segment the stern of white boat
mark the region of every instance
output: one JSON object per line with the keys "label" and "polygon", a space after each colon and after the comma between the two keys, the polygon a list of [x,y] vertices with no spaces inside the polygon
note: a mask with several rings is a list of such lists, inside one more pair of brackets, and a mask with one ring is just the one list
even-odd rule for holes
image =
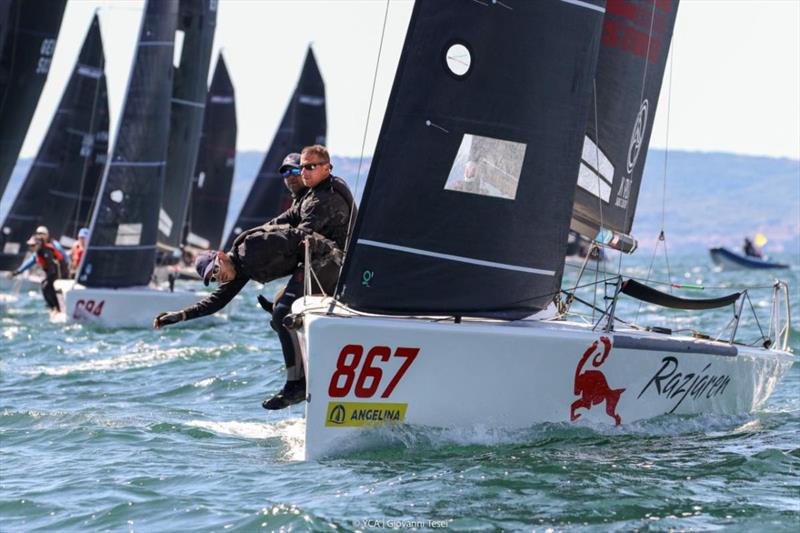
{"label": "stern of white boat", "polygon": [[199,301],[205,294],[187,291],[176,291],[172,292],[144,287],[131,287],[115,289],[86,287],[76,283],[67,283],[60,286],[64,296],[64,306],[67,322],[89,323],[105,327],[151,327],[153,320],[159,313],[178,311]]}

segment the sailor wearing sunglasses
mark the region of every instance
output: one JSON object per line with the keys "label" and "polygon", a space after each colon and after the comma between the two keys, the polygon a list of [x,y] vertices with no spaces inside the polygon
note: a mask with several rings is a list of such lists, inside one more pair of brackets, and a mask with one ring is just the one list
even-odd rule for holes
{"label": "sailor wearing sunglasses", "polygon": [[[274,272],[292,273],[288,285],[277,295],[270,324],[278,335],[283,351],[287,373],[287,382],[279,393],[262,401],[262,407],[271,410],[281,409],[306,400],[305,374],[294,334],[283,325],[283,319],[289,314],[292,302],[303,295],[304,273],[300,250],[303,240],[308,239],[311,245],[312,267],[321,286],[314,280],[311,292],[331,294],[335,288],[344,249],[348,226],[355,215],[352,195],[343,180],[330,174],[332,168],[327,150],[323,146],[315,145],[304,149],[301,154],[288,154],[279,170],[294,197],[292,206],[286,211],[262,226],[244,231],[236,238],[231,252],[207,251],[197,259],[196,266],[198,273],[206,284],[215,281],[221,284],[212,294],[194,306],[175,313],[161,313],[154,321],[154,328],[214,313],[225,306],[244,286],[251,278],[264,283],[276,278]],[[294,261],[286,263],[288,257]]]}
{"label": "sailor wearing sunglasses", "polygon": [[[331,294],[335,288],[340,264],[336,262],[344,249],[349,225],[355,217],[355,209],[352,194],[343,179],[331,175],[332,167],[327,149],[321,145],[312,145],[304,148],[299,155],[288,154],[280,170],[287,186],[294,195],[292,206],[266,224],[287,224],[308,233],[316,233],[336,243],[337,253],[331,254],[327,263],[323,261],[321,267],[315,270],[322,286],[313,285],[312,291]],[[304,400],[306,395],[306,382],[300,353],[294,333],[283,325],[284,318],[290,313],[292,303],[303,295],[304,269],[300,264],[284,288],[276,295],[270,325],[277,333],[281,344],[287,369],[287,382],[278,394],[263,401],[262,406],[269,410],[280,409]],[[294,178],[299,175],[303,190]]]}

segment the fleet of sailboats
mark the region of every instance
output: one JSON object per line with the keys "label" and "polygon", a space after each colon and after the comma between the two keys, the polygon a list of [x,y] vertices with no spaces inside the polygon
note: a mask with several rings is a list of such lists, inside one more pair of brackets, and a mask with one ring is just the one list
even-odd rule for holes
{"label": "fleet of sailboats", "polygon": [[39,225],[47,226],[52,238],[70,246],[81,227],[88,226],[94,199],[107,158],[109,117],[108,112],[108,99],[104,69],[105,61],[98,16],[94,16],[80,53],[46,135],[23,183],[1,227],[0,238],[0,271],[13,271],[21,265],[26,254],[26,242]]}
{"label": "fleet of sailboats", "polygon": [[[294,304],[292,320],[307,374],[306,458],[321,457],[360,442],[372,426],[398,422],[439,427],[526,427],[536,423],[584,421],[614,425],[669,413],[736,413],[753,409],[765,400],[794,361],[788,350],[788,289],[775,283],[770,328],[761,347],[740,345],[735,337],[745,292],[714,299],[682,299],[617,275],[602,280],[612,292],[593,324],[574,319],[575,293],[561,290],[569,233],[601,246],[632,254],[638,246],[632,232],[639,189],[678,8],[678,0],[635,3],[582,0],[513,3],[417,0],[335,295],[304,296]],[[325,86],[312,49],[308,49],[301,75],[250,191],[227,237],[223,232],[235,165],[237,125],[234,88],[222,54],[218,57],[210,88],[207,83],[217,12],[214,0],[147,0],[120,118],[109,150],[109,111],[99,19],[95,16],[50,128],[0,231],[0,271],[16,269],[26,256],[25,241],[40,224],[69,246],[79,227],[89,226],[91,236],[74,280],[61,282],[67,320],[117,327],[147,327],[158,312],[179,310],[199,300],[199,293],[157,286],[158,272],[175,272],[193,253],[230,246],[238,234],[281,213],[292,202],[278,169],[284,156],[311,144],[324,144],[327,132]],[[0,61],[0,195],[4,190],[45,80],[66,1],[13,0],[0,3]],[[679,335],[669,330],[617,324],[616,301],[624,296],[667,307],[703,310],[730,306],[734,311],[729,339]]]}
{"label": "fleet of sailboats", "polygon": [[277,132],[242,207],[226,240],[223,249],[230,249],[236,237],[244,230],[264,223],[285,210],[291,203],[291,197],[278,170],[284,157],[290,152],[298,152],[305,146],[313,144],[324,144],[327,130],[325,94],[324,83],[311,48],[309,47],[299,80],[285,111]]}

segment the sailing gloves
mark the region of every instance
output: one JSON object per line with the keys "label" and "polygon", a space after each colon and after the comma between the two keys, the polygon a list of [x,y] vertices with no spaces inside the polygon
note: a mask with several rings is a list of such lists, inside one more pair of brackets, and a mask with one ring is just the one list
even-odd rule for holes
{"label": "sailing gloves", "polygon": [[181,321],[186,319],[185,311],[179,311],[181,312],[162,313],[158,315],[155,319],[153,323],[153,328],[158,329],[166,325],[174,324]]}

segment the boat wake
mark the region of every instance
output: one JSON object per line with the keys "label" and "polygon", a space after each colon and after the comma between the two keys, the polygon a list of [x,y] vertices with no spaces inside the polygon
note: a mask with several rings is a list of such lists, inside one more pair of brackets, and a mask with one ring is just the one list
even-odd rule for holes
{"label": "boat wake", "polygon": [[303,460],[304,456],[305,432],[305,422],[303,418],[283,420],[273,423],[230,421],[191,420],[184,424],[188,426],[203,429],[222,436],[232,436],[247,439],[262,440],[279,439],[286,448],[284,457],[288,460]]}
{"label": "boat wake", "polygon": [[117,357],[90,360],[82,362],[52,367],[42,366],[35,367],[28,371],[23,373],[36,375],[41,374],[52,376],[63,376],[76,373],[93,372],[120,371],[152,367],[179,359],[189,359],[197,352],[197,348],[184,347],[164,350],[154,350],[142,353],[130,353]]}
{"label": "boat wake", "polygon": [[406,425],[387,425],[375,427],[363,432],[351,440],[346,439],[327,456],[349,455],[354,452],[371,451],[384,451],[392,448],[416,452],[457,447],[488,447],[521,445],[535,447],[549,446],[561,442],[573,443],[584,440],[595,442],[599,436],[612,439],[628,440],[632,437],[679,437],[696,435],[712,439],[759,431],[763,424],[760,418],[755,414],[741,415],[702,414],[698,415],[668,415],[617,426],[585,422],[573,423],[545,423],[525,428],[502,428],[482,426],[444,428]]}

